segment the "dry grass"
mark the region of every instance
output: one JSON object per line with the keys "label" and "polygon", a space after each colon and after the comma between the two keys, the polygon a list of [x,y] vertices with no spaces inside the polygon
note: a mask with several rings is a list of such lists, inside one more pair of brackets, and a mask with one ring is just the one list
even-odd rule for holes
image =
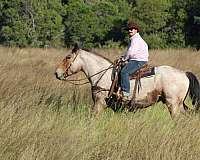
{"label": "dry grass", "polygon": [[[200,121],[199,114],[193,114],[186,116],[182,115],[175,120],[171,120],[169,114],[161,103],[135,114],[131,113],[114,113],[109,109],[98,119],[94,119],[89,116],[90,112],[91,98],[89,85],[78,87],[56,80],[53,74],[57,63],[61,61],[67,51],[64,49],[30,49],[6,48],[0,47],[0,95],[0,159],[5,160],[44,160],[93,159],[97,160],[104,159],[126,160],[130,159],[175,160],[181,159],[196,160],[200,158]],[[196,52],[188,49],[181,49],[179,50],[157,50],[151,51],[150,60],[151,64],[158,65],[165,64],[173,66],[186,71],[187,70],[191,71],[200,77],[200,52]],[[96,52],[103,54],[113,60],[115,58],[120,56],[122,50],[96,50]],[[79,75],[74,77],[76,79]]]}

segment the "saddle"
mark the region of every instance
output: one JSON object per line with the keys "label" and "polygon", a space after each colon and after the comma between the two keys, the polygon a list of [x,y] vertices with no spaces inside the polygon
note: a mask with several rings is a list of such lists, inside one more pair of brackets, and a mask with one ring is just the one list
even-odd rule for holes
{"label": "saddle", "polygon": [[[133,105],[136,93],[139,84],[141,87],[141,84],[140,79],[145,77],[149,77],[150,76],[155,75],[155,67],[148,64],[145,64],[133,74],[129,76],[129,78],[130,80],[135,79],[135,85],[133,93],[133,96],[130,103],[132,107]],[[108,95],[108,99],[111,98],[115,97],[115,99],[120,100],[122,98],[120,83],[120,72],[123,65],[121,61],[120,63],[118,63],[114,64],[115,70],[112,80],[112,82]]]}
{"label": "saddle", "polygon": [[146,64],[144,65],[134,73],[130,75],[129,74],[129,79],[132,80],[133,79],[137,79],[150,76],[155,75],[155,67],[152,66],[148,64]]}

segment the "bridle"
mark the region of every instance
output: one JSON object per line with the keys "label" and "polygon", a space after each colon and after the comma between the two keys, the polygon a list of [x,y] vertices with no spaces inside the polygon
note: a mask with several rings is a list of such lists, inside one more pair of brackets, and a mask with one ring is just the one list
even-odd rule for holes
{"label": "bridle", "polygon": [[[77,53],[73,52],[72,54],[75,54],[75,57],[74,55],[71,61],[70,59],[71,59],[71,56],[66,57],[65,60],[69,57],[70,57],[70,58],[68,61],[70,61],[70,63],[69,63],[64,71],[63,76],[64,76],[64,80],[74,85],[83,85],[89,83],[87,80],[87,82],[79,83],[73,83],[76,82],[80,82],[88,79],[86,78],[78,79],[74,80],[70,80],[66,78],[69,77],[73,75],[74,74],[69,74],[69,70],[70,68],[73,64],[79,54],[77,51]],[[101,76],[99,80],[102,78],[102,77],[106,72],[108,70],[112,68],[113,68],[113,64],[112,64],[107,68],[102,70],[90,76],[89,78],[93,77],[103,72],[104,72],[102,76]]]}
{"label": "bridle", "polygon": [[[65,79],[70,76],[73,75],[68,73],[70,68],[73,64],[78,55],[78,53],[73,53],[71,54],[75,54],[75,55],[71,61],[71,56],[69,61],[71,62],[69,64],[64,71],[63,75]],[[67,58],[66,56],[65,61]]]}

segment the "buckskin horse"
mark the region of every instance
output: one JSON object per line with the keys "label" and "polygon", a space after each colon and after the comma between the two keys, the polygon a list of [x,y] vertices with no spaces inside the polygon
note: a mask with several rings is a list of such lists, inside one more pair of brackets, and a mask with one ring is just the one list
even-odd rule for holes
{"label": "buckskin horse", "polygon": [[[155,74],[151,76],[141,78],[140,81],[141,87],[139,92],[136,92],[134,99],[135,106],[139,106],[139,108],[145,108],[152,105],[161,100],[167,107],[172,117],[180,113],[184,113],[187,108],[188,108],[184,102],[187,95],[189,94],[192,100],[192,104],[197,111],[200,106],[200,86],[197,77],[191,72],[185,72],[169,66],[159,66],[155,68]],[[90,82],[92,91],[92,96],[94,103],[92,109],[95,114],[100,114],[107,106],[106,99],[110,90],[112,83],[111,76],[113,68],[113,63],[108,59],[104,57],[76,47],[73,48],[71,53],[66,56],[63,60],[57,67],[55,73],[57,79],[62,80],[67,80],[69,76],[82,71]],[[131,80],[130,79],[131,93],[133,97],[135,83],[135,79]]]}

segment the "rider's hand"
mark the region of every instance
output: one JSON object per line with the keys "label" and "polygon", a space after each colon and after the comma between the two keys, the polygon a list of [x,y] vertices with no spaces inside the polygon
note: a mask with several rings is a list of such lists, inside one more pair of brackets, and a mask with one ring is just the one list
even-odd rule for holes
{"label": "rider's hand", "polygon": [[122,61],[120,57],[118,60],[117,58],[114,62],[114,64],[117,64]]}

